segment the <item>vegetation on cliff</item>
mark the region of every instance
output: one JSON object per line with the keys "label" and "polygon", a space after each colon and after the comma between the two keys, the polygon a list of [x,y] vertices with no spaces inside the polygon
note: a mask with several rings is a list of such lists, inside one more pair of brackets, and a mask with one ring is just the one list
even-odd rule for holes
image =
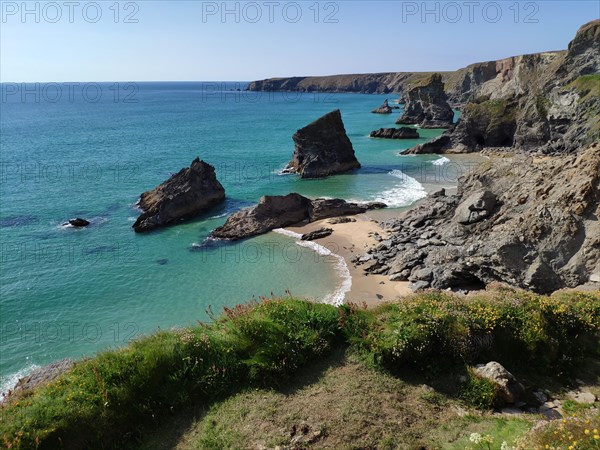
{"label": "vegetation on cliff", "polygon": [[[368,310],[351,305],[336,307],[291,299],[264,300],[229,309],[211,324],[157,333],[134,342],[125,348],[106,352],[77,363],[72,370],[28,396],[15,396],[1,408],[0,436],[6,448],[104,448],[134,443],[150,429],[155,428],[180,408],[192,405],[210,405],[243,389],[282,387],[303,366],[327,355],[337,348],[351,347],[367,364],[400,376],[404,373],[426,373],[433,377],[442,375],[442,369],[464,371],[464,363],[485,362],[491,357],[512,367],[568,373],[583,359],[597,352],[600,323],[600,293],[581,293],[547,297],[509,290],[502,290],[485,296],[461,299],[445,293],[434,292],[418,296],[401,303]],[[459,383],[448,393],[460,397],[462,387]],[[480,345],[482,335],[489,344]],[[528,358],[517,357],[522,351]]]}

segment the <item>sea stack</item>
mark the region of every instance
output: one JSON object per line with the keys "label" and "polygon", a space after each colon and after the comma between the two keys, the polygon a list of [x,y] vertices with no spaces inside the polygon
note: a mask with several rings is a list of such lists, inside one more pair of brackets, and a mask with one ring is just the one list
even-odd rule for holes
{"label": "sea stack", "polygon": [[403,114],[395,123],[407,125],[412,124],[418,125],[422,128],[449,128],[453,123],[454,113],[447,101],[447,97],[444,91],[444,85],[441,75],[437,73],[431,75],[414,85],[406,92],[405,97],[406,100]]}
{"label": "sea stack", "polygon": [[381,106],[372,111],[372,113],[379,114],[391,114],[393,109],[393,108],[389,106],[387,98]]}
{"label": "sea stack", "polygon": [[297,131],[293,136],[295,147],[292,160],[283,171],[287,173],[297,173],[302,178],[319,178],[360,168],[360,164],[356,158],[353,147],[346,133],[339,108],[325,115]]}
{"label": "sea stack", "polygon": [[216,177],[214,167],[196,157],[192,162],[190,167],[182,169],[167,180],[155,188],[142,194],[138,203],[143,212],[132,226],[136,232],[143,232],[195,217],[222,202],[225,198],[225,190]]}

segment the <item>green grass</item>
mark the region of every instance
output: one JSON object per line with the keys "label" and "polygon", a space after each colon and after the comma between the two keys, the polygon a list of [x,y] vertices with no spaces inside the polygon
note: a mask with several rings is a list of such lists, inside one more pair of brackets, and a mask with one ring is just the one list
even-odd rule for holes
{"label": "green grass", "polygon": [[579,77],[567,85],[566,88],[575,88],[579,93],[582,98],[580,99],[583,100],[592,97],[600,97],[600,74],[590,74],[588,75],[584,75]]}
{"label": "green grass", "polygon": [[[291,299],[272,299],[228,309],[212,324],[153,334],[121,349],[105,352],[77,363],[74,368],[54,382],[35,391],[32,395],[17,397],[0,408],[0,440],[6,448],[118,448],[135,443],[182,408],[192,408],[215,419],[201,425],[202,448],[226,448],[244,435],[239,428],[219,425],[218,416],[238,392],[254,395],[288,388],[303,367],[314,368],[336,349],[350,347],[362,365],[378,381],[363,376],[370,388],[402,400],[405,387],[414,377],[433,386],[439,395],[421,391],[412,405],[418,410],[425,404],[432,410],[445,410],[448,402],[458,402],[465,391],[470,393],[470,403],[488,407],[485,388],[460,384],[456,375],[465,373],[465,365],[496,360],[512,371],[527,370],[538,372],[567,373],[576,369],[583,358],[597,357],[600,322],[600,293],[574,293],[546,297],[520,291],[504,290],[495,293],[466,299],[439,292],[431,292],[369,310],[350,305],[336,307]],[[320,439],[336,427],[343,427],[343,420],[353,420],[371,432],[354,438],[364,440],[366,446],[372,445],[373,422],[361,422],[371,409],[380,409],[380,400],[372,399],[359,383],[349,382],[344,385],[345,401],[330,424],[314,423],[310,432],[320,431]],[[310,397],[303,406],[288,417],[281,426],[300,426],[299,421],[327,390],[336,391],[331,384],[325,391]],[[257,413],[252,401],[243,408],[234,408],[225,423],[241,422]],[[260,411],[264,421],[279,421],[277,402],[274,398],[272,406]],[[393,448],[394,431],[381,428],[381,448]],[[417,412],[412,420],[426,426],[432,415]],[[423,442],[423,431],[409,437],[416,443]],[[390,406],[386,414],[394,416],[394,407]]]}

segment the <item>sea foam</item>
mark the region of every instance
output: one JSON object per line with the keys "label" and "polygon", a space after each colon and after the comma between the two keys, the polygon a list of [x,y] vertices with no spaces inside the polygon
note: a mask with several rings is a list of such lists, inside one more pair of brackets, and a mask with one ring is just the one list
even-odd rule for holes
{"label": "sea foam", "polygon": [[430,163],[437,166],[440,166],[449,163],[450,161],[451,160],[446,157],[442,156],[440,158],[435,160]]}
{"label": "sea foam", "polygon": [[403,181],[394,188],[381,192],[378,197],[373,200],[386,203],[390,207],[402,207],[407,206],[422,198],[426,197],[427,193],[424,187],[416,179],[409,176],[400,170],[393,170],[388,174]]}

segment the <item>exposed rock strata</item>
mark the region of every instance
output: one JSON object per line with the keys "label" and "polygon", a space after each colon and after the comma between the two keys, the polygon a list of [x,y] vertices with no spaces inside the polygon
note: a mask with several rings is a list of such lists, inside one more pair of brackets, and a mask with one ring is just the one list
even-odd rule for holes
{"label": "exposed rock strata", "polygon": [[378,202],[363,204],[357,204],[338,199],[319,199],[311,200],[296,193],[292,193],[284,196],[263,196],[257,205],[234,213],[228,218],[224,225],[214,230],[211,234],[213,238],[236,240],[242,239],[262,234],[274,229],[296,224],[305,221],[314,221],[332,217],[363,213],[371,209],[381,208],[387,205]]}
{"label": "exposed rock strata", "polygon": [[361,168],[360,164],[356,158],[352,145],[346,133],[342,120],[340,110],[334,110],[297,131],[293,136],[295,147],[292,160],[283,171],[287,173],[296,173],[303,178],[317,178]]}
{"label": "exposed rock strata", "polygon": [[600,20],[582,26],[566,52],[546,53],[511,58],[498,62],[499,70],[497,77],[481,84],[470,96],[468,104],[463,108],[461,117],[455,127],[433,141],[409,149],[404,153],[457,153],[477,151],[489,147],[501,147],[513,150],[533,151],[542,153],[573,152],[600,139]]}
{"label": "exposed rock strata", "polygon": [[417,83],[411,86],[404,96],[405,100],[404,112],[396,122],[396,124],[417,124],[423,128],[449,128],[453,123],[454,113],[447,101],[447,97],[444,91],[444,85],[441,74],[436,73]]}
{"label": "exposed rock strata", "polygon": [[[575,287],[591,280],[600,270],[600,144],[596,143],[578,154],[549,157],[535,157],[524,154],[492,159],[461,179],[457,195],[430,197],[417,208],[387,222],[385,226],[392,232],[389,239],[366,255],[355,260],[359,264],[369,261],[368,272],[388,274],[392,280],[409,280],[420,283],[415,288],[452,288],[475,287],[497,281],[543,293],[567,287]],[[421,269],[431,269],[431,277],[424,277]]]}
{"label": "exposed rock strata", "polygon": [[154,189],[143,193],[140,197],[138,204],[143,212],[132,226],[136,232],[143,232],[195,217],[222,202],[226,198],[224,189],[216,177],[214,167],[196,157],[189,168],[184,168]]}

